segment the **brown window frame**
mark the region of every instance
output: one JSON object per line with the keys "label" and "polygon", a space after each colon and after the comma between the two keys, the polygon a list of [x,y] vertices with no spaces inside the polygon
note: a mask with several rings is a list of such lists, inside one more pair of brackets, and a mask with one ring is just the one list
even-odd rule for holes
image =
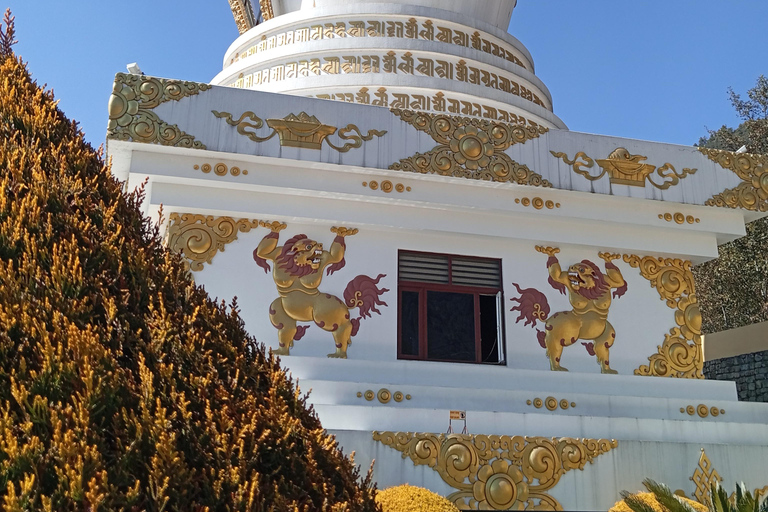
{"label": "brown window frame", "polygon": [[[498,258],[493,258],[408,250],[398,250],[398,320],[397,359],[410,360],[493,365],[506,365],[506,350],[504,332],[504,313],[497,310],[497,361],[482,361],[482,348],[480,312],[480,295],[491,295],[495,297],[501,294],[500,304],[503,305],[503,286],[502,261]],[[427,291],[453,292],[474,295],[475,361],[468,361],[428,358],[427,310]],[[401,279],[399,269],[400,258],[403,254],[407,254],[444,257],[448,258],[448,284],[405,280]],[[474,260],[486,262],[493,261],[498,264],[499,280],[499,287],[494,287],[471,286],[459,284],[453,284],[453,259]],[[402,292],[415,292],[419,294],[418,315],[419,334],[418,355],[402,354],[402,309],[403,303]]]}

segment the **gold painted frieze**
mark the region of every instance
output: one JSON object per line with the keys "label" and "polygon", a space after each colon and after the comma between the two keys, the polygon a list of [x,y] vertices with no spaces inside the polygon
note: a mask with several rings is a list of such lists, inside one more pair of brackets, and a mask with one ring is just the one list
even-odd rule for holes
{"label": "gold painted frieze", "polygon": [[411,400],[412,396],[409,394],[405,394],[400,391],[390,392],[390,390],[386,388],[381,388],[377,393],[370,389],[363,392],[357,392],[357,398],[364,398],[369,402],[377,399],[380,403],[385,404],[393,400],[398,403],[404,400]]}
{"label": "gold painted frieze", "polygon": [[[678,172],[671,163],[666,163],[659,167],[645,163],[648,157],[640,155],[633,155],[625,148],[619,147],[610,154],[607,158],[595,160],[582,151],[577,153],[571,160],[566,153],[550,151],[552,155],[572,167],[574,172],[590,181],[597,181],[607,174],[611,183],[632,186],[644,187],[647,182],[661,190],[665,190],[679,183],[679,181],[687,176],[695,173],[697,169],[685,168]],[[594,168],[595,164],[602,170],[598,175],[592,175],[588,169]],[[654,181],[654,170],[656,177]]]}
{"label": "gold painted frieze", "polygon": [[686,413],[690,416],[693,416],[697,414],[700,418],[705,418],[709,416],[716,417],[720,415],[725,414],[725,410],[719,408],[715,406],[709,407],[705,404],[699,404],[696,406],[692,405],[688,405],[680,408],[680,413]]}
{"label": "gold painted frieze", "polygon": [[233,175],[231,176],[248,175],[248,170],[235,166],[228,167],[225,163],[220,162],[215,164],[205,163],[201,165],[196,164],[192,166],[194,170],[199,170],[208,175],[212,170],[215,175],[220,176]]}
{"label": "gold painted frieze", "polygon": [[425,153],[420,153],[390,165],[389,169],[426,174],[437,174],[443,176],[548,187],[553,185],[527,167],[512,160],[504,151],[515,144],[522,144],[547,132],[546,128],[540,127],[536,128],[505,124],[476,119],[446,116],[406,110],[392,109],[393,114],[420,131],[426,133],[440,145]]}
{"label": "gold painted frieze", "polygon": [[175,124],[170,124],[162,120],[153,110],[156,106],[169,101],[178,101],[187,97],[196,95],[211,88],[208,84],[176,80],[171,80],[131,74],[116,73],[112,94],[109,101],[109,119],[107,135],[108,139],[139,142],[194,149],[206,149],[205,145],[198,141],[191,135],[184,132]]}
{"label": "gold painted frieze", "polygon": [[364,135],[355,124],[349,124],[338,131],[338,136],[342,141],[347,140],[352,141],[338,146],[326,138],[337,132],[337,127],[323,124],[315,117],[302,112],[298,115],[291,114],[281,119],[267,119],[266,123],[272,130],[261,137],[254,132],[263,127],[264,121],[252,111],[246,111],[237,119],[230,113],[214,111],[213,115],[220,119],[224,119],[230,126],[234,126],[239,134],[243,135],[255,142],[260,143],[267,141],[277,134],[279,138],[281,146],[320,150],[323,142],[336,151],[343,153],[362,146],[363,142],[372,140],[374,136],[381,137],[388,132],[381,130],[371,129]]}
{"label": "gold painted frieze", "polygon": [[742,181],[739,185],[715,195],[704,203],[705,205],[732,208],[740,208],[753,211],[768,212],[768,155],[757,155],[745,153],[740,154],[722,150],[699,148],[702,153],[721,167],[734,172]]}
{"label": "gold painted frieze", "polygon": [[170,223],[168,229],[168,246],[174,251],[181,253],[188,262],[191,271],[201,271],[204,263],[211,264],[214,257],[219,251],[223,251],[226,245],[236,240],[239,232],[245,233],[259,226],[259,220],[240,219],[236,220],[229,216],[217,217],[186,213],[172,213],[169,217]]}
{"label": "gold painted frieze", "polygon": [[438,473],[442,480],[456,491],[446,497],[461,510],[563,510],[562,505],[548,492],[554,488],[565,473],[575,469],[582,470],[597,457],[618,447],[617,440],[484,435],[416,433],[408,432],[373,432],[373,439],[402,453],[403,458],[410,458],[415,466],[428,466]]}
{"label": "gold painted frieze", "polygon": [[544,399],[537,397],[532,400],[527,400],[526,404],[534,407],[537,409],[544,407],[551,412],[559,408],[566,411],[569,407],[573,408],[577,407],[575,402],[570,402],[566,399],[557,400],[554,396],[549,396]]}
{"label": "gold painted frieze", "polygon": [[393,183],[388,180],[384,180],[380,183],[375,180],[361,182],[362,186],[370,188],[372,190],[380,190],[385,193],[389,194],[393,191],[400,193],[407,192],[411,192],[411,187],[405,185],[401,183]]}

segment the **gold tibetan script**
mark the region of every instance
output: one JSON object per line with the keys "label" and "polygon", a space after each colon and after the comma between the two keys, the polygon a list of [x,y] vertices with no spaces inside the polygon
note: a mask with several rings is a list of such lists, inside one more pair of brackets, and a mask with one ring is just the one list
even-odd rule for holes
{"label": "gold tibetan script", "polygon": [[649,281],[651,286],[657,290],[661,299],[666,301],[667,306],[675,310],[675,320],[677,327],[672,328],[665,336],[664,342],[658,346],[658,352],[649,357],[649,365],[644,365],[634,371],[635,375],[644,375],[670,377],[703,379],[703,361],[701,331],[701,316],[695,292],[695,286],[690,261],[680,259],[645,257],[634,255],[623,255],[624,261],[634,268],[639,268],[641,275]]}
{"label": "gold tibetan script", "polygon": [[556,486],[563,474],[573,469],[581,470],[596,457],[618,447],[617,440],[483,435],[386,432],[373,432],[373,439],[402,453],[403,458],[409,457],[415,465],[426,465],[438,472],[442,480],[457,491],[446,497],[461,509],[484,510],[562,510],[562,505],[547,492]]}
{"label": "gold tibetan script", "polygon": [[291,114],[281,119],[267,119],[266,124],[273,130],[263,136],[256,135],[255,131],[263,127],[264,121],[251,111],[244,112],[238,119],[234,119],[232,114],[225,112],[211,111],[216,118],[224,119],[230,125],[236,127],[238,133],[247,137],[253,141],[259,143],[267,141],[278,134],[281,146],[319,150],[324,142],[333,149],[340,152],[347,152],[352,149],[361,147],[364,141],[369,141],[376,137],[382,137],[388,131],[371,129],[364,135],[356,125],[350,124],[338,131],[338,136],[342,141],[351,140],[339,147],[326,138],[337,132],[337,127],[323,124],[315,117],[302,112],[298,115]]}
{"label": "gold tibetan script", "polygon": [[549,130],[543,127],[526,127],[476,119],[457,117],[406,110],[392,109],[393,113],[418,130],[429,134],[439,145],[425,153],[419,153],[389,166],[390,169],[403,171],[499,182],[508,182],[533,186],[552,187],[551,183],[527,167],[512,160],[504,151],[513,145],[537,138]]}
{"label": "gold tibetan script", "polygon": [[[578,152],[572,160],[565,153],[550,151],[553,156],[563,160],[566,164],[571,166],[574,172],[591,181],[595,181],[608,174],[611,183],[644,187],[646,181],[658,189],[665,190],[676,184],[688,175],[695,173],[697,169],[684,168],[679,173],[672,164],[666,163],[657,168],[653,165],[644,163],[648,157],[640,155],[632,155],[627,149],[620,147],[615,150],[605,159],[594,160],[583,152]],[[588,169],[592,169],[596,164],[603,170],[597,175],[592,175]],[[654,172],[662,180],[658,182],[654,181]]]}
{"label": "gold tibetan script", "polygon": [[178,101],[183,98],[196,95],[211,88],[209,84],[162,79],[140,75],[117,73],[109,103],[109,118],[107,138],[119,140],[158,144],[169,146],[198,149],[206,149],[205,145],[198,141],[192,136],[179,129],[177,125],[164,122],[152,110],[160,104],[170,101]]}

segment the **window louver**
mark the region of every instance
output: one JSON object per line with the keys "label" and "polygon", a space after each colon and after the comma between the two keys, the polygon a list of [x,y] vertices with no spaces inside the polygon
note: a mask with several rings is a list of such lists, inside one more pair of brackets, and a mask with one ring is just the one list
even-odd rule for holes
{"label": "window louver", "polygon": [[403,281],[422,282],[474,287],[501,288],[500,267],[499,260],[475,258],[464,258],[451,256],[401,252],[399,256],[399,279]]}

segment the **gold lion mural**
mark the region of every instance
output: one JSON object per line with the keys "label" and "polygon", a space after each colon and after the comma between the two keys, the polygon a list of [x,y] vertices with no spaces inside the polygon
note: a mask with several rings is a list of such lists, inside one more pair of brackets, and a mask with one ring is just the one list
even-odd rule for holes
{"label": "gold lion mural", "polygon": [[546,295],[533,288],[521,289],[518,284],[513,283],[520,295],[509,300],[519,303],[510,311],[520,311],[516,324],[525,319],[525,325],[535,326],[537,320],[545,323],[545,331],[539,330],[537,336],[540,345],[545,349],[552,371],[568,371],[560,363],[563,349],[581,340],[589,340],[582,343],[590,354],[596,357],[603,374],[617,374],[610,366],[609,353],[617,334],[607,318],[612,299],[621,297],[627,290],[627,285],[619,269],[611,261],[620,258],[619,254],[597,253],[605,262],[605,274],[591,260],[584,260],[569,267],[567,271],[563,271],[556,256],[560,249],[537,246],[536,250],[548,256],[549,285],[563,294],[568,294],[572,310],[558,312],[549,317],[550,309]]}
{"label": "gold lion mural", "polygon": [[[322,329],[331,333],[334,339],[336,350],[327,357],[347,358],[347,349],[359,329],[361,319],[371,316],[371,312],[380,313],[376,306],[388,306],[378,297],[389,290],[376,286],[386,274],[380,274],[375,279],[365,275],[359,275],[350,281],[344,291],[344,301],[330,294],[322,293],[318,290],[323,278],[323,269],[328,276],[345,267],[346,237],[355,235],[359,231],[353,228],[335,227],[330,229],[336,236],[329,250],[324,250],[323,245],[301,233],[289,238],[282,246],[278,246],[279,232],[287,227],[285,223],[260,221],[260,226],[270,228],[270,233],[263,238],[252,254],[256,263],[268,273],[271,269],[268,261],[274,262],[273,278],[280,296],[271,303],[269,310],[271,323],[278,331],[279,348],[271,352],[278,355],[288,355],[294,341],[302,338],[310,325],[300,326],[297,322],[312,322]],[[359,308],[359,316],[351,319],[350,308]]]}

